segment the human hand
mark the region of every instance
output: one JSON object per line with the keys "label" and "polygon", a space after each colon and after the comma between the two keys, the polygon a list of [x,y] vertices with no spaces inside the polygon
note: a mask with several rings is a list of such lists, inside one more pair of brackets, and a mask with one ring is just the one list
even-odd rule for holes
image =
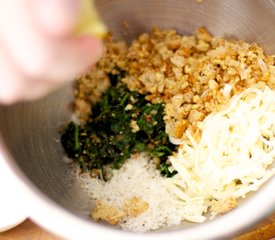
{"label": "human hand", "polygon": [[90,66],[98,60],[102,52],[102,41],[89,35],[85,36],[77,37],[74,32],[80,13],[80,4],[81,0],[0,0],[0,103],[8,104],[23,100],[31,100],[45,95],[68,81],[73,80],[76,75],[84,71]]}

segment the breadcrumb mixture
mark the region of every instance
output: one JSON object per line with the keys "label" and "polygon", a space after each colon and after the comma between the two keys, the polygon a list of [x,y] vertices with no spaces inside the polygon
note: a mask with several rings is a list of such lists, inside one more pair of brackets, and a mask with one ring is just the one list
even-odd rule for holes
{"label": "breadcrumb mixture", "polygon": [[246,42],[212,37],[208,31],[201,27],[191,36],[182,36],[174,30],[163,30],[156,28],[152,32],[141,34],[128,48],[125,42],[113,42],[110,34],[106,39],[106,54],[96,66],[79,79],[76,94],[76,111],[81,120],[85,120],[90,112],[90,104],[96,102],[109,85],[108,73],[116,71],[117,68],[125,70],[127,74],[123,79],[128,88],[147,95],[147,99],[154,103],[161,102],[166,103],[165,112],[166,132],[172,137],[186,140],[185,133],[187,129],[199,139],[201,134],[197,127],[200,123],[209,113],[221,110],[231,97],[249,87],[256,87],[261,89],[267,85],[273,90],[275,85],[275,75],[274,56],[265,56],[263,49],[256,44],[250,44]]}

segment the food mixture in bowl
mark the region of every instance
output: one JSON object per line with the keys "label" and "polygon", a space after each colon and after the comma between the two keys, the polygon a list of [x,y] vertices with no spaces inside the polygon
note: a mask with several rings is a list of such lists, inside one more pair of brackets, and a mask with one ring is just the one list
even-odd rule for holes
{"label": "food mixture in bowl", "polygon": [[274,162],[275,154],[275,56],[267,56],[258,44],[212,37],[205,29],[199,28],[193,36],[183,36],[172,30],[163,30],[156,28],[150,33],[142,34],[128,47],[124,41],[114,42],[110,34],[106,39],[106,54],[97,65],[78,79],[75,91],[75,114],[78,120],[68,124],[62,134],[61,141],[68,157],[73,159],[75,173],[82,186],[96,202],[96,206],[91,210],[91,219],[120,225],[124,229],[137,232],[142,232],[179,224],[183,221],[200,223],[219,214],[223,214],[237,207],[239,200],[246,197],[248,193],[255,191],[275,174]]}

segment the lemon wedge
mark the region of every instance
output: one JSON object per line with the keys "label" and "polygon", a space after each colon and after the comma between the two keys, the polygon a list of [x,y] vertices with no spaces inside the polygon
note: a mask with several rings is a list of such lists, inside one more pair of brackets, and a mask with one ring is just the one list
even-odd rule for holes
{"label": "lemon wedge", "polygon": [[75,34],[78,35],[86,35],[88,34],[93,35],[97,37],[102,38],[106,35],[107,31],[107,29],[103,22],[101,20],[95,7],[94,2],[93,0],[81,0],[80,18],[75,30]]}

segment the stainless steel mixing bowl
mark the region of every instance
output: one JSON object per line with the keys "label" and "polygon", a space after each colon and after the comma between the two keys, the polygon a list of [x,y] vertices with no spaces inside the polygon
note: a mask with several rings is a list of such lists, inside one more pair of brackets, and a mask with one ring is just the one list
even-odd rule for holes
{"label": "stainless steel mixing bowl", "polygon": [[[222,239],[237,234],[241,230],[270,213],[274,210],[275,200],[275,178],[271,180],[258,192],[247,198],[233,211],[212,221],[197,225],[184,223],[179,227],[141,235],[123,232],[115,228],[101,225],[90,221],[88,215],[91,206],[91,202],[85,193],[80,190],[78,184],[71,179],[69,166],[63,161],[63,152],[59,140],[58,128],[70,117],[71,112],[69,105],[72,99],[72,86],[67,86],[62,89],[39,101],[30,103],[22,103],[8,107],[0,107],[0,120],[1,144],[0,151],[15,174],[23,183],[31,208],[29,209],[30,215],[35,221],[49,230],[66,238],[79,239],[127,239],[131,238],[166,239]],[[192,34],[198,27],[205,26],[214,36],[232,36],[252,42],[257,42],[263,46],[268,54],[275,53],[275,1],[269,0],[205,0],[201,3],[195,0],[98,0],[97,4],[105,22],[117,38],[125,38],[128,42],[140,33],[150,31],[153,26],[176,29],[183,34]],[[123,29],[122,20],[127,20],[130,25],[130,29]],[[18,199],[18,208],[26,204]]]}

